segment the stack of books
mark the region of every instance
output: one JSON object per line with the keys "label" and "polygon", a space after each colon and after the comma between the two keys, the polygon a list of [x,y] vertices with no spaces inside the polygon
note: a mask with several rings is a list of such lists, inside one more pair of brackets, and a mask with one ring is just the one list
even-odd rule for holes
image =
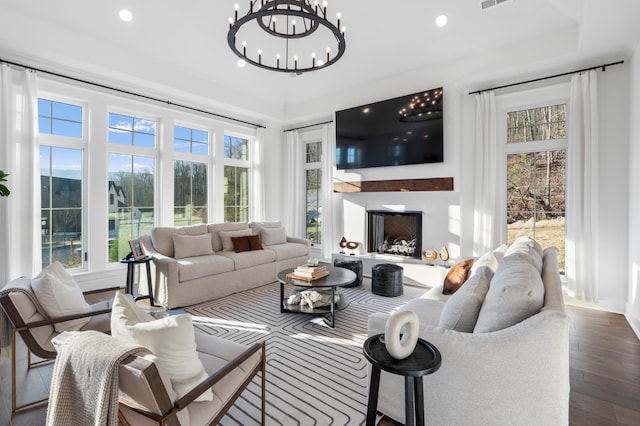
{"label": "stack of books", "polygon": [[313,266],[303,265],[294,269],[294,271],[290,274],[288,274],[289,278],[298,279],[300,280],[311,281],[327,276],[329,272],[325,266]]}

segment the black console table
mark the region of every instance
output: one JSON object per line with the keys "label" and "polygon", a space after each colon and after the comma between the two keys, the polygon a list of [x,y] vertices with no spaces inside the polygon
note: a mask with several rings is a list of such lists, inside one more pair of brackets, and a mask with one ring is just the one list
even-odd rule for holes
{"label": "black console table", "polygon": [[413,353],[407,358],[400,360],[393,358],[388,352],[384,343],[384,334],[378,334],[367,339],[364,344],[363,351],[366,358],[372,365],[367,413],[366,426],[375,426],[381,370],[400,375],[405,376],[405,425],[414,426],[414,400],[415,402],[415,425],[424,425],[424,413],[423,376],[434,373],[441,367],[441,355],[437,348],[423,339],[419,339]]}

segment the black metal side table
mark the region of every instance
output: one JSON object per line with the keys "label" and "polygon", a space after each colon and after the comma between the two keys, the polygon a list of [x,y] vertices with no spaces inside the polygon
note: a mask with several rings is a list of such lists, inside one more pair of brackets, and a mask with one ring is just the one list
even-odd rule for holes
{"label": "black metal side table", "polygon": [[384,343],[384,334],[378,334],[367,339],[364,344],[363,351],[366,358],[372,364],[372,368],[367,411],[366,426],[375,426],[381,370],[404,376],[405,380],[405,425],[410,426],[414,425],[414,400],[415,402],[415,424],[424,426],[424,413],[423,376],[434,373],[441,367],[441,355],[437,348],[423,339],[419,339],[414,352],[408,357],[402,360],[395,359],[389,354]]}
{"label": "black metal side table", "polygon": [[[151,276],[150,263],[152,259],[152,256],[148,255],[144,257],[137,260],[133,258],[128,258],[124,257],[119,260],[120,263],[127,264],[127,271],[126,292],[134,296],[136,301],[142,299],[149,297],[150,306],[155,306],[154,303],[152,281]],[[136,298],[133,292],[134,272],[134,268],[135,264],[142,264],[143,262],[146,266],[147,282],[149,296],[138,296]]]}

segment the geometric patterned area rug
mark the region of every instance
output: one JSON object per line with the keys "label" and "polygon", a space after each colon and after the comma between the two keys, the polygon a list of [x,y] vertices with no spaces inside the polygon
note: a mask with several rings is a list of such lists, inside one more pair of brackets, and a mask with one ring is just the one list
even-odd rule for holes
{"label": "geometric patterned area rug", "polygon": [[[353,288],[339,288],[339,292],[347,296],[351,305],[335,314],[335,328],[328,327],[320,316],[296,313],[279,313],[280,286],[277,282],[184,309],[193,315],[194,325],[200,331],[245,344],[266,340],[267,378],[266,392],[267,396],[266,423],[270,425],[363,425],[365,420],[368,393],[367,363],[362,351],[362,346],[367,337],[367,317],[373,312],[391,312],[410,300],[423,294],[428,289],[405,286],[403,295],[391,298],[372,294],[369,279],[365,278],[362,286]],[[260,424],[260,376],[258,375],[221,421],[221,425],[247,426]],[[286,286],[285,295],[292,288]]]}

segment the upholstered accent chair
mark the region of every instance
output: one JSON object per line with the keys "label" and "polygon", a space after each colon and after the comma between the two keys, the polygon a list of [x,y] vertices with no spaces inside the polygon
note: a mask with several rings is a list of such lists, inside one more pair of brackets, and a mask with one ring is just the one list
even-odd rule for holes
{"label": "upholstered accent chair", "polygon": [[[261,373],[261,424],[265,425],[266,396],[265,392],[266,376],[266,355],[264,342],[247,346],[203,333],[195,333],[198,356],[209,376],[181,398],[173,399],[174,393],[165,372],[153,359],[152,355],[138,355],[130,356],[121,363],[119,371],[119,420],[124,425],[212,425],[218,423],[258,373]],[[197,401],[196,399],[209,389],[213,391],[213,401]]]}
{"label": "upholstered accent chair", "polygon": [[[16,334],[20,335],[27,349],[27,369],[39,365],[55,358],[57,354],[51,340],[60,333],[56,329],[56,325],[72,320],[85,319],[86,323],[79,330],[94,330],[109,333],[110,327],[111,301],[103,301],[90,305],[91,310],[87,312],[53,318],[46,314],[46,310],[39,302],[31,286],[32,278],[21,277],[10,281],[0,292],[0,304],[12,326],[11,333],[11,375],[12,397],[12,412],[46,401],[47,399],[40,400],[18,405],[16,399]],[[44,359],[43,361],[31,362],[31,354]],[[94,292],[84,292],[85,295]]]}

